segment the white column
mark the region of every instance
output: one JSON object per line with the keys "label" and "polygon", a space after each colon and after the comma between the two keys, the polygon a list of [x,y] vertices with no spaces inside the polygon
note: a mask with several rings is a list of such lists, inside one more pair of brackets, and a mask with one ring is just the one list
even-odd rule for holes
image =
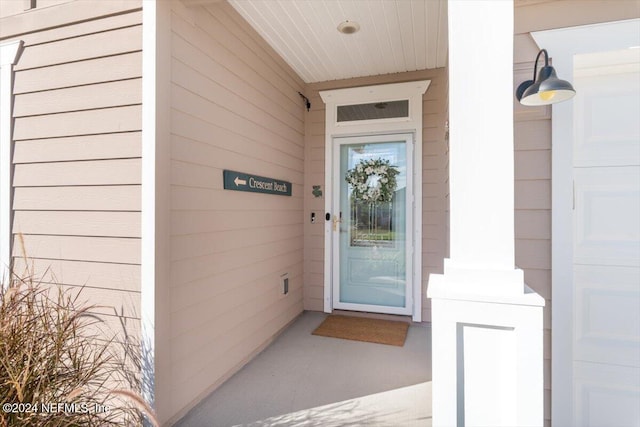
{"label": "white column", "polygon": [[514,231],[513,84],[513,2],[501,0],[492,1],[456,0],[449,3],[450,154],[450,258],[445,266],[449,272],[460,277],[461,282],[466,283],[468,275],[472,274],[474,285],[481,279],[485,287],[483,293],[508,294],[514,295],[522,292],[523,277],[520,271],[514,269]]}
{"label": "white column", "polygon": [[12,157],[12,133],[13,127],[12,110],[13,88],[13,66],[16,62],[22,49],[22,41],[15,40],[0,44],[0,283],[4,278],[8,285],[11,261],[11,243],[12,238],[11,221],[12,185],[11,181],[12,173],[11,161]]}
{"label": "white column", "polygon": [[523,272],[515,267],[514,245],[513,52],[513,0],[448,0],[449,33],[450,183],[450,259],[445,260],[444,274],[430,276],[428,294],[432,298],[433,350],[433,426],[520,426],[543,426],[543,395],[542,308],[544,300],[524,284]]}
{"label": "white column", "polygon": [[455,160],[450,163],[451,189],[451,261],[462,268],[488,267],[499,270],[514,269],[513,195],[513,57],[513,6],[511,1],[457,1],[449,1],[449,68],[450,90],[450,157]]}

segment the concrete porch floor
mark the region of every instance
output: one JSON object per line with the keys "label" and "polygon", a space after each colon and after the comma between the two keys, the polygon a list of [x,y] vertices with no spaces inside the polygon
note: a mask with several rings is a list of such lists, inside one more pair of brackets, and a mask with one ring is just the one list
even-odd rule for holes
{"label": "concrete porch floor", "polygon": [[216,427],[239,426],[263,427],[308,426],[328,427],[349,426],[431,426],[431,327],[426,324],[411,324],[404,347],[391,346],[315,336],[310,333],[327,317],[325,313],[305,312],[270,345],[252,361],[190,411],[175,425],[181,427]]}

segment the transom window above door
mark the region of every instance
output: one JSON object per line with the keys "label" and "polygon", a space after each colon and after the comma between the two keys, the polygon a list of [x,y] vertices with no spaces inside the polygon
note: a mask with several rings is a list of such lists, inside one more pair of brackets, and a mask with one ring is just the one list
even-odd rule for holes
{"label": "transom window above door", "polygon": [[396,118],[409,118],[409,99],[403,100],[385,101],[362,104],[346,105],[339,105],[337,108],[337,122],[345,122],[367,120],[372,120]]}

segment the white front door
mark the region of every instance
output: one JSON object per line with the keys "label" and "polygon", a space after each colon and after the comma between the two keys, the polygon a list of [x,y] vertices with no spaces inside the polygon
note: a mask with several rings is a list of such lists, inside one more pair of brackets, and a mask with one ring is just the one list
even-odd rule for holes
{"label": "white front door", "polygon": [[[574,82],[575,86],[573,172],[574,185],[573,238],[573,421],[575,426],[640,426],[640,52],[637,48],[618,51],[576,56],[574,60]],[[565,285],[555,282],[553,287]]]}
{"label": "white front door", "polygon": [[412,311],[413,197],[412,166],[413,138],[411,134],[397,134],[354,137],[335,137],[333,145],[333,209],[332,256],[333,308],[339,309],[410,315]]}

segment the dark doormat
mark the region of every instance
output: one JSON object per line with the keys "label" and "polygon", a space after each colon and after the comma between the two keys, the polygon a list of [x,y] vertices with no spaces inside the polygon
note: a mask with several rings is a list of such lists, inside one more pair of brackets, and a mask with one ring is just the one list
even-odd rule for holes
{"label": "dark doormat", "polygon": [[409,325],[407,322],[365,318],[361,317],[354,317],[338,315],[329,315],[317,329],[311,333],[314,335],[375,343],[398,346],[403,346],[405,342]]}

